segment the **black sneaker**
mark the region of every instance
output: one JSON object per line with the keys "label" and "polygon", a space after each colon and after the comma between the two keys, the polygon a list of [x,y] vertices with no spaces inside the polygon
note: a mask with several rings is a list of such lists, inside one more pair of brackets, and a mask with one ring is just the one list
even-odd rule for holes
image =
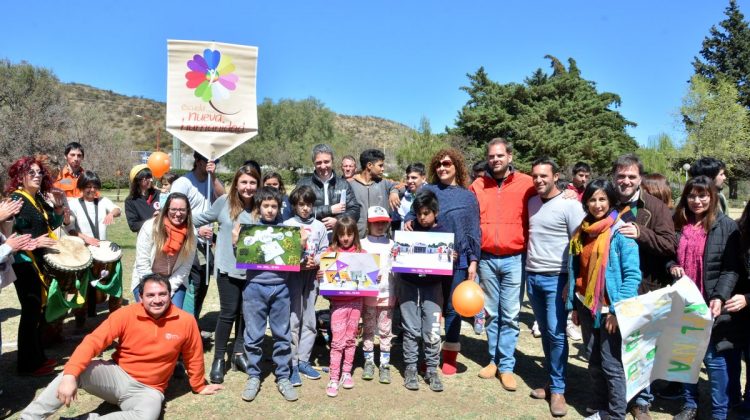
{"label": "black sneaker", "polygon": [[404,376],[404,386],[409,390],[415,391],[419,389],[419,381],[417,373],[417,369],[415,365],[411,365],[406,368]]}
{"label": "black sneaker", "polygon": [[439,375],[435,368],[429,368],[426,373],[424,379],[428,383],[431,390],[435,392],[440,392],[444,390],[443,385]]}
{"label": "black sneaker", "polygon": [[673,420],[693,420],[697,418],[697,409],[695,408],[690,408],[684,407],[682,411],[675,416],[674,415]]}

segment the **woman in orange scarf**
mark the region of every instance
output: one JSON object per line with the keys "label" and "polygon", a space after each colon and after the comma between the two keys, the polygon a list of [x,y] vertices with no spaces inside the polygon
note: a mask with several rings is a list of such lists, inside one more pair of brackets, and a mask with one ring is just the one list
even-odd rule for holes
{"label": "woman in orange scarf", "polygon": [[135,290],[143,276],[150,273],[160,274],[170,279],[172,303],[181,309],[186,293],[186,280],[189,274],[196,251],[196,240],[191,215],[191,209],[187,197],[181,193],[170,193],[162,209],[156,217],[148,220],[142,226],[137,238],[135,262],[133,272],[131,289],[136,300],[140,294]]}
{"label": "woman in orange scarf", "polygon": [[626,212],[628,208],[618,211],[613,208],[618,199],[614,185],[609,180],[597,179],[589,184],[583,194],[582,202],[587,215],[571,240],[570,251],[569,283],[567,297],[567,310],[575,309],[572,322],[581,325],[584,342],[589,353],[589,370],[592,380],[592,400],[588,407],[596,411],[589,419],[611,418],[624,420],[627,406],[625,377],[621,357],[621,339],[613,303],[635,296],[641,280],[638,247],[635,241],[620,234],[617,230],[622,223],[620,214]]}

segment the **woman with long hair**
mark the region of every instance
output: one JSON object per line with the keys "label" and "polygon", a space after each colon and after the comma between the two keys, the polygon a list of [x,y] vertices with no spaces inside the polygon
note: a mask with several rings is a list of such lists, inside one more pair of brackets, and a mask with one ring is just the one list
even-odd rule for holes
{"label": "woman with long hair", "polygon": [[130,190],[129,194],[125,200],[125,212],[128,225],[131,231],[138,233],[146,221],[154,217],[155,213],[160,210],[160,194],[153,184],[153,176],[151,170],[144,164],[133,166],[130,172]]}
{"label": "woman with long hair", "polygon": [[15,218],[13,231],[19,235],[31,234],[32,242],[27,251],[16,253],[13,269],[17,279],[14,284],[21,306],[21,315],[18,330],[17,370],[21,374],[36,376],[48,375],[54,373],[55,360],[46,358],[42,344],[42,333],[45,329],[44,310],[48,289],[52,280],[41,271],[45,249],[55,244],[55,235],[51,232],[62,224],[64,209],[64,195],[58,194],[51,196],[53,182],[43,162],[35,157],[26,156],[13,163],[8,172],[9,180],[5,190],[11,200],[24,202]]}
{"label": "woman with long hair", "polygon": [[196,240],[188,198],[182,193],[171,193],[168,197],[164,206],[156,217],[146,220],[143,224],[137,237],[135,261],[132,276],[131,290],[136,300],[139,300],[138,286],[142,277],[152,272],[169,278],[171,287],[172,302],[176,307],[182,308],[186,293],[187,281],[196,251]]}
{"label": "woman with long hair", "polygon": [[210,382],[215,383],[223,383],[226,370],[226,360],[225,356],[230,333],[234,324],[235,338],[231,363],[235,369],[245,372],[247,365],[247,361],[244,350],[244,324],[242,316],[242,290],[246,282],[246,270],[236,268],[236,257],[233,249],[232,232],[235,224],[251,224],[255,221],[252,215],[253,207],[253,197],[260,184],[260,176],[252,165],[244,165],[236,171],[227,194],[217,198],[209,210],[192,216],[196,228],[214,222],[219,222],[214,267],[219,294],[220,310],[215,329],[215,339],[214,358],[210,373]]}
{"label": "woman with long hair", "polygon": [[566,303],[567,310],[574,310],[572,317],[574,323],[581,326],[583,339],[589,354],[589,371],[592,381],[590,389],[592,400],[588,406],[598,411],[591,418],[603,418],[624,419],[627,411],[626,384],[621,355],[621,340],[614,304],[622,300],[636,296],[641,280],[638,246],[634,240],[619,233],[618,229],[623,223],[620,216],[630,211],[628,207],[619,212],[614,207],[618,200],[615,187],[609,180],[597,179],[587,185],[582,197],[582,203],[586,216],[571,239],[569,253],[569,276]]}
{"label": "woman with long hair", "polygon": [[[712,180],[704,175],[689,179],[684,188],[673,218],[678,241],[676,260],[669,263],[667,267],[674,278],[689,277],[701,292],[714,320],[710,341],[703,360],[711,385],[712,419],[726,419],[729,409],[727,364],[726,360],[738,339],[738,328],[732,328],[732,316],[723,310],[724,303],[730,299],[738,281],[739,271],[740,233],[736,222],[718,210],[719,206],[718,190]],[[698,403],[698,393],[697,384],[685,384],[683,388],[684,404],[682,411],[676,418],[696,418]]]}
{"label": "woman with long hair", "polygon": [[672,197],[672,191],[668,181],[664,175],[657,173],[651,173],[643,176],[641,185],[646,192],[664,202],[670,210],[674,210],[674,203]]}
{"label": "woman with long hair", "polygon": [[[429,184],[424,184],[422,188],[432,191],[437,197],[440,206],[439,223],[449,232],[455,234],[455,249],[459,257],[454,261],[453,276],[447,277],[443,284],[445,327],[445,341],[443,345],[443,374],[448,376],[456,373],[456,359],[460,350],[460,337],[461,319],[453,307],[452,301],[453,291],[463,281],[474,281],[478,262],[481,254],[480,245],[479,207],[475,195],[467,189],[469,177],[463,156],[458,150],[451,148],[439,150],[433,157],[429,166]],[[407,216],[407,220],[414,220],[413,209]]]}

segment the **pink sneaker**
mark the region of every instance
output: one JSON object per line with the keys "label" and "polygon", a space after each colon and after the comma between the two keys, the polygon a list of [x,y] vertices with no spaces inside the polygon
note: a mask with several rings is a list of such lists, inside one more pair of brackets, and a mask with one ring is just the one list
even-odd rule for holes
{"label": "pink sneaker", "polygon": [[340,381],[341,386],[345,389],[352,389],[354,386],[354,382],[352,377],[350,373],[344,373]]}
{"label": "pink sneaker", "polygon": [[327,385],[326,392],[327,396],[332,397],[336,397],[338,394],[338,390],[339,386],[338,382],[330,380]]}

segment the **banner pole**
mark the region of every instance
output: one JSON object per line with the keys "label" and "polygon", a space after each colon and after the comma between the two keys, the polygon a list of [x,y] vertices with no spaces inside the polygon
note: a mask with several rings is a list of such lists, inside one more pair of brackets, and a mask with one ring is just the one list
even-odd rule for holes
{"label": "banner pole", "polygon": [[[211,240],[206,240],[206,272],[205,283],[206,287],[209,283],[210,269],[210,252]],[[209,208],[212,204],[211,200],[212,192],[211,194],[212,186],[212,177],[210,172],[208,172],[207,184],[207,197]]]}

